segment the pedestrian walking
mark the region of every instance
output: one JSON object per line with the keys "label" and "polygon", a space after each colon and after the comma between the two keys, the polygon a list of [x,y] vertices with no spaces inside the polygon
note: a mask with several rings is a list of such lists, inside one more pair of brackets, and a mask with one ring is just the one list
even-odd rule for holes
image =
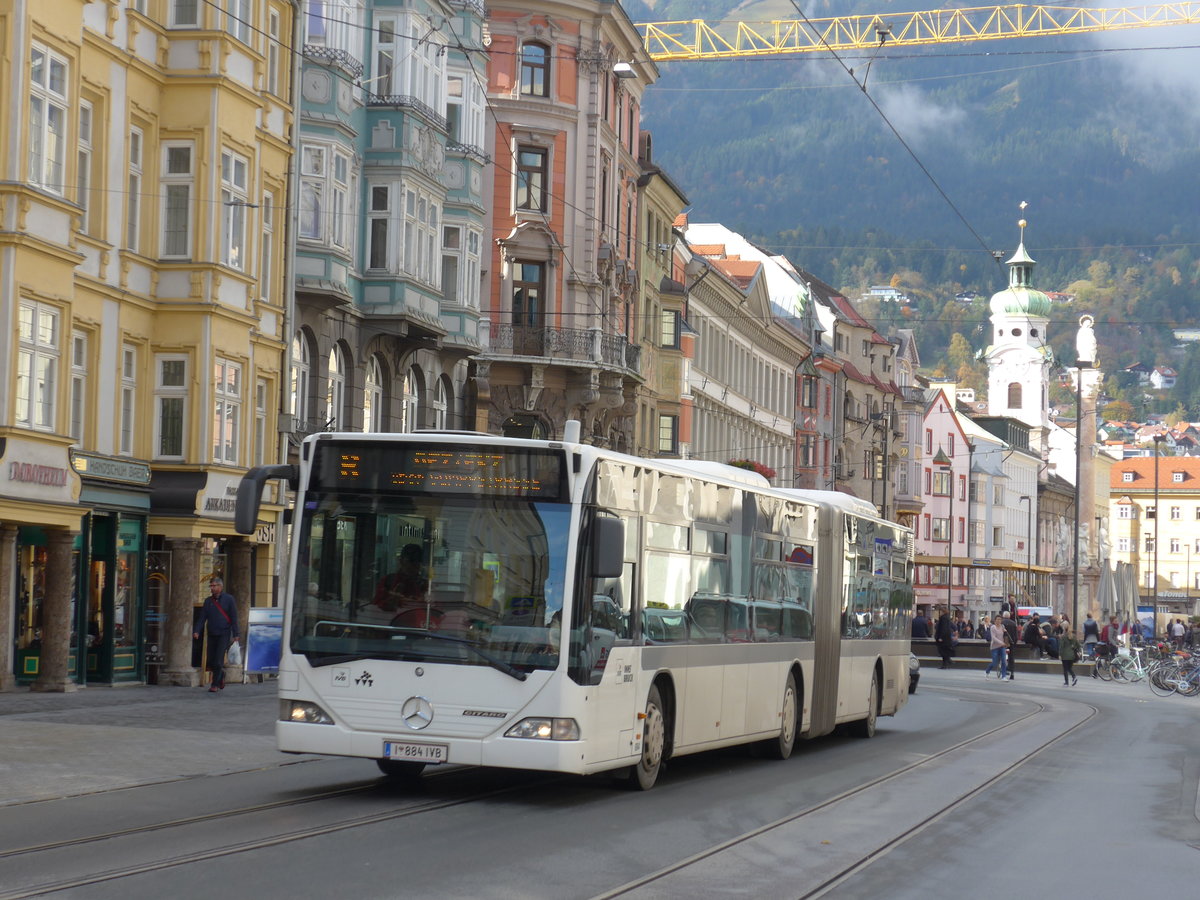
{"label": "pedestrian walking", "polygon": [[224,591],[223,579],[215,576],[209,580],[210,596],[205,599],[201,612],[200,620],[192,637],[198,640],[203,632],[207,631],[207,668],[213,672],[209,692],[221,691],[225,685],[225,657],[231,643],[238,643],[240,636],[237,621],[236,601],[232,595]]}
{"label": "pedestrian walking", "polygon": [[1015,650],[1018,643],[1018,630],[1017,625],[1010,613],[1004,612],[1001,622],[1003,627],[1008,636],[1007,652],[1006,656],[1007,666],[1007,671],[1009,680],[1015,680],[1014,676],[1015,668]]}
{"label": "pedestrian walking", "polygon": [[1064,681],[1064,685],[1073,685],[1077,684],[1077,678],[1073,670],[1074,663],[1078,659],[1081,647],[1079,641],[1071,634],[1060,626],[1058,633],[1059,643],[1059,657],[1062,664]]}
{"label": "pedestrian walking", "polygon": [[951,667],[951,660],[953,656],[956,639],[954,627],[948,610],[942,609],[936,624],[934,638],[942,659],[941,669],[947,669]]}
{"label": "pedestrian walking", "polygon": [[[1001,616],[996,616],[986,631],[990,643],[991,661],[984,671],[985,677],[989,676],[994,668],[998,668],[998,678],[1005,679],[1007,672],[1007,649],[1009,640],[1008,633],[1003,624]],[[981,631],[984,630],[981,623]]]}

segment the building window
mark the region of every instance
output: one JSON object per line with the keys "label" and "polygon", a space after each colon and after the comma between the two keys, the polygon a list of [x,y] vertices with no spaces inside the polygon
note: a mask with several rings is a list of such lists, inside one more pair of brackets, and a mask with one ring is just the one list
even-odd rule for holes
{"label": "building window", "polygon": [[410,432],[417,430],[419,406],[419,391],[417,373],[410,369],[403,378],[402,387],[401,431]]}
{"label": "building window", "polygon": [[213,460],[218,463],[237,464],[240,433],[241,391],[241,366],[218,357],[213,366],[214,396],[213,440]]}
{"label": "building window", "polygon": [[1002,506],[1004,503],[1004,489],[1003,484],[997,483],[993,485],[993,505],[998,506]]}
{"label": "building window", "polygon": [[658,419],[658,452],[673,455],[678,453],[678,416],[659,414]]}
{"label": "building window", "polygon": [[280,81],[279,77],[280,31],[280,16],[278,11],[271,9],[268,16],[268,33],[266,43],[267,69],[266,76],[266,91],[274,95],[279,95]]}
{"label": "building window", "polygon": [[395,70],[396,51],[395,44],[395,32],[396,24],[393,19],[379,19],[376,25],[375,42],[374,93],[381,96],[389,96],[395,93],[393,81]]}
{"label": "building window", "polygon": [[933,521],[932,541],[948,542],[950,538],[949,518],[935,517]]}
{"label": "building window", "polygon": [[274,241],[274,193],[265,192],[262,199],[261,218],[263,235],[260,247],[259,262],[259,284],[260,298],[266,302],[282,305],[281,301],[276,300],[273,291],[273,265],[275,248]]}
{"label": "building window", "polygon": [[326,151],[323,147],[308,145],[301,148],[301,170],[299,224],[299,237],[310,240],[324,240],[324,183],[326,176]]}
{"label": "building window", "polygon": [[367,363],[364,388],[363,411],[363,431],[370,433],[377,433],[382,431],[383,402],[383,381],[382,368],[377,356],[373,355],[369,359]]}
{"label": "building window", "polygon": [[331,233],[334,246],[344,249],[349,249],[349,236],[353,230],[350,226],[354,213],[352,197],[349,187],[352,179],[349,173],[349,159],[345,155],[335,152],[333,156],[333,164],[331,194]]}
{"label": "building window", "polygon": [[935,496],[950,496],[951,473],[943,470],[937,470],[932,472],[932,488],[931,493]]}
{"label": "building window", "polygon": [[88,233],[90,229],[90,218],[93,148],[92,142],[93,120],[93,106],[84,100],[80,105],[78,120],[77,159],[77,202],[81,209],[81,220],[80,227],[82,232]]}
{"label": "building window", "polygon": [[257,379],[255,391],[255,411],[254,434],[253,465],[260,466],[266,462],[269,391],[267,382],[263,379]]}
{"label": "building window", "polygon": [[523,44],[521,51],[521,94],[530,96],[549,97],[550,58],[550,49],[545,45],[534,41]]}
{"label": "building window", "polygon": [[221,158],[221,197],[223,214],[222,243],[222,264],[241,270],[245,269],[245,248],[248,170],[246,159],[229,151],[223,151]]}
{"label": "building window", "polygon": [[432,405],[433,420],[432,424],[434,428],[441,430],[446,429],[449,404],[449,396],[444,378],[439,379]]}
{"label": "building window", "polygon": [[137,348],[129,344],[124,344],[121,351],[120,414],[118,449],[121,455],[133,455],[135,439],[137,378]]}
{"label": "building window", "polygon": [[189,144],[169,144],[163,147],[162,180],[162,228],[161,255],[165,258],[189,258],[191,254],[190,232],[193,167],[193,146]]}
{"label": "building window", "polygon": [[199,23],[199,5],[203,0],[171,0],[170,11],[170,27],[196,27]]}
{"label": "building window", "polygon": [[436,278],[440,276],[440,267],[436,268],[437,258],[435,251],[441,236],[439,226],[440,208],[432,197],[411,189],[405,192],[403,267],[404,272],[424,282],[434,284]]}
{"label": "building window", "polygon": [[1184,472],[1172,472],[1172,479],[1173,483],[1182,483],[1184,479]]}
{"label": "building window", "polygon": [[512,321],[515,326],[524,326],[537,327],[541,325],[544,312],[545,290],[545,268],[542,263],[517,261],[513,263],[514,269],[512,299]]}
{"label": "building window", "polygon": [[333,431],[342,430],[343,423],[346,377],[346,366],[344,353],[340,346],[334,345],[329,355],[326,400],[326,429]]}
{"label": "building window", "polygon": [[1181,507],[1177,506],[1170,507],[1169,515],[1171,520],[1181,520],[1182,516]]}
{"label": "building window", "polygon": [[547,211],[546,192],[548,173],[548,152],[544,149],[524,146],[518,148],[518,159],[516,185],[516,208],[539,212]]}
{"label": "building window", "polygon": [[[1117,519],[1128,520],[1136,519],[1136,508],[1131,504],[1122,504],[1117,507]],[[1200,511],[1199,509],[1197,518],[1200,519]]]}
{"label": "building window", "polygon": [[679,349],[680,345],[681,321],[681,313],[676,310],[661,310],[660,315],[661,328],[660,335],[660,344],[663,349]]}
{"label": "building window", "polygon": [[252,13],[251,8],[251,0],[225,0],[226,13],[225,20],[225,29],[227,33],[243,43],[249,43]]}
{"label": "building window", "polygon": [[139,247],[141,212],[141,196],[143,156],[143,134],[139,129],[133,128],[130,133],[129,152],[129,172],[127,184],[126,248],[137,252]]}
{"label": "building window", "polygon": [[76,443],[84,443],[87,423],[88,401],[87,391],[89,370],[88,337],[84,332],[77,331],[72,333],[71,356],[70,413],[69,434]]}
{"label": "building window", "polygon": [[1003,547],[1004,536],[1003,527],[997,526],[992,528],[992,548]]}
{"label": "building window", "polygon": [[16,400],[16,424],[39,430],[52,431],[55,427],[55,404],[59,355],[59,312],[54,308],[34,301],[22,301],[19,310],[19,340]]}
{"label": "building window", "polygon": [[1020,409],[1022,405],[1022,384],[1014,382],[1009,384],[1008,389],[1008,409]]}
{"label": "building window", "polygon": [[367,269],[385,271],[390,270],[390,243],[391,206],[390,202],[391,190],[389,185],[371,185],[369,192],[368,235],[368,252]]}
{"label": "building window", "polygon": [[1122,472],[1122,481],[1126,483],[1130,483],[1134,481],[1134,473],[1130,471]]}
{"label": "building window", "polygon": [[463,226],[446,224],[442,229],[442,275],[441,286],[446,302],[457,303],[476,310],[479,305],[479,250],[481,239],[480,232]]}
{"label": "building window", "polygon": [[296,429],[308,422],[308,399],[310,372],[311,368],[308,343],[299,331],[293,338],[290,378],[290,414],[294,417]]}
{"label": "building window", "polygon": [[63,194],[65,150],[68,98],[68,64],[66,59],[35,43],[31,49],[30,100],[30,140],[29,177],[31,182],[55,194]]}
{"label": "building window", "polygon": [[1181,552],[1181,543],[1179,538],[1171,538],[1169,542],[1169,551],[1173,554],[1177,554]]}
{"label": "building window", "polygon": [[1117,539],[1117,551],[1120,552],[1126,553],[1131,551],[1131,539],[1127,537],[1122,537]]}
{"label": "building window", "polygon": [[156,373],[155,396],[156,407],[155,436],[155,457],[160,458],[180,459],[184,457],[187,391],[187,358],[183,356],[159,355],[156,359]]}

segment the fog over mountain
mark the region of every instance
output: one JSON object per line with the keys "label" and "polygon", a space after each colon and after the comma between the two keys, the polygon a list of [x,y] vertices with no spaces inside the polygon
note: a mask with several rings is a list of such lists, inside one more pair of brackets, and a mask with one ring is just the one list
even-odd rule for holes
{"label": "fog over mountain", "polygon": [[[1053,272],[1068,269],[1099,244],[1146,245],[1151,253],[1165,243],[1195,243],[1200,204],[1200,26],[1169,26],[1061,38],[985,41],[842,54],[871,99],[828,54],[798,54],[778,58],[660,63],[661,78],[648,94],[643,124],[654,133],[656,159],[688,193],[696,220],[718,220],[740,231],[782,243],[781,232],[807,238],[818,259],[826,253],[811,243],[817,227],[847,246],[884,234],[892,245],[926,242],[967,253],[971,270],[989,263],[985,248],[1012,250],[1019,202],[1029,202],[1031,252]],[[624,4],[635,22],[699,17],[751,20],[797,16],[790,3],[631,2]],[[811,16],[933,8],[919,2],[903,5],[878,1],[804,7]],[[785,249],[808,267],[804,245]],[[918,158],[914,161],[888,122]],[[962,216],[939,195],[939,186]]]}

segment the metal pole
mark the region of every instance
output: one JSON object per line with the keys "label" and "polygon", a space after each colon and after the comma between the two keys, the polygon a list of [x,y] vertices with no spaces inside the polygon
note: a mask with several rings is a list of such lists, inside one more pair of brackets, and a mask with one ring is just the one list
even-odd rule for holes
{"label": "metal pole", "polygon": [[1037,605],[1032,602],[1033,599],[1032,590],[1032,499],[1029,495],[1021,495],[1018,501],[1027,503],[1027,534],[1026,538],[1027,548],[1027,559],[1026,580],[1025,589],[1031,605]]}
{"label": "metal pole", "polygon": [[1153,436],[1154,450],[1154,507],[1155,513],[1153,562],[1154,566],[1153,577],[1153,608],[1152,612],[1155,632],[1157,634],[1158,593],[1159,555],[1159,521],[1161,517],[1161,512],[1159,506],[1159,468],[1160,446],[1164,438],[1160,433]]}
{"label": "metal pole", "polygon": [[1076,359],[1076,400],[1077,404],[1076,415],[1076,443],[1073,549],[1072,615],[1071,619],[1073,627],[1078,622],[1079,592],[1079,573],[1080,497],[1082,489],[1081,480],[1082,428],[1082,380],[1084,361]]}

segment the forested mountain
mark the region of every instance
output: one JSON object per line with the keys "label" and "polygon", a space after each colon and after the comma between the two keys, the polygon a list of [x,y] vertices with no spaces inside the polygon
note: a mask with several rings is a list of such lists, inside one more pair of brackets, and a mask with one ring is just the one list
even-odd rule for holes
{"label": "forested mountain", "polygon": [[[1006,275],[990,251],[1010,254],[1018,242],[1017,218],[1028,218],[1027,249],[1038,262],[1034,280],[1040,289],[1075,295],[1051,326],[1059,359],[1069,360],[1078,315],[1096,314],[1103,366],[1109,373],[1134,363],[1185,365],[1171,328],[1195,323],[1200,310],[1200,78],[1200,27],[1174,26],[1054,39],[1004,40],[843,54],[858,83],[829,55],[660,64],[660,81],[648,92],[643,123],[654,135],[655,158],[688,193],[694,221],[719,221],[784,254],[855,298],[870,284],[894,282],[919,301],[915,310],[890,315],[919,330],[923,363],[949,372],[951,337],[958,332],[977,351],[988,341],[986,301],[966,307],[953,301],[955,292],[971,287],[986,297],[1005,286]],[[721,0],[628,0],[624,4],[634,22],[700,18],[752,21],[798,17],[792,3]],[[921,0],[800,4],[812,17],[934,8]],[[1196,383],[1145,405],[1172,408],[1181,401],[1200,418],[1200,375]]]}

